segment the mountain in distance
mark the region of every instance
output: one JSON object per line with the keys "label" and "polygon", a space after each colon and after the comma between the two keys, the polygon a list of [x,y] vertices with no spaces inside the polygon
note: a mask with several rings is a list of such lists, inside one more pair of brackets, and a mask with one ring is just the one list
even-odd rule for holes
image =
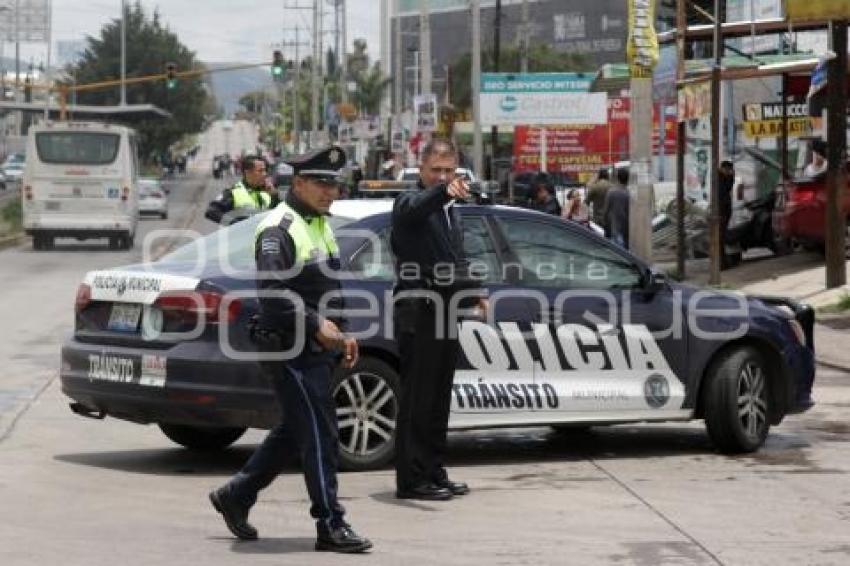
{"label": "mountain in distance", "polygon": [[[270,88],[274,86],[268,66],[227,71],[224,70],[210,73],[209,78],[213,93],[218,103],[224,110],[227,115],[231,115],[240,108],[238,101],[240,97],[249,92]],[[212,70],[239,65],[238,63],[205,63],[208,69]]]}

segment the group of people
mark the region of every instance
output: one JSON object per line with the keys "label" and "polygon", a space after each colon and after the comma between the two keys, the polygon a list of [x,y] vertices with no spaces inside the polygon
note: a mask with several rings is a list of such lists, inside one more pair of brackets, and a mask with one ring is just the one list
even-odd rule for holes
{"label": "group of people", "polygon": [[584,224],[591,221],[604,229],[606,236],[624,247],[628,247],[630,197],[628,191],[629,171],[625,168],[616,169],[616,182],[612,184],[608,170],[604,168],[598,172],[596,179],[588,185],[584,199],[578,189],[571,189],[566,195],[563,208],[555,197],[554,190],[545,174],[538,175],[534,183],[531,200],[528,204],[528,208]]}
{"label": "group of people", "polygon": [[[339,279],[330,275],[340,267],[339,252],[328,218],[331,205],[340,195],[345,154],[341,148],[332,146],[287,160],[294,170],[293,187],[278,202],[264,189],[265,163],[261,158],[243,158],[243,180],[210,205],[214,220],[243,205],[262,210],[274,208],[255,229],[255,253],[261,314],[251,321],[250,331],[259,352],[284,352],[297,343],[304,344],[292,359],[260,363],[281,407],[282,422],[272,429],[241,470],[222,486],[210,492],[209,499],[233,535],[246,541],[258,538],[258,531],[247,519],[260,491],[270,485],[286,461],[287,432],[296,438],[317,531],[315,550],[357,554],[372,548],[371,542],[351,529],[338,496],[337,471],[338,429],[332,393],[333,371],[339,365],[349,370],[358,364],[358,341],[345,333],[345,320],[321,309],[326,297],[340,290]],[[391,248],[397,265],[393,318],[400,359],[401,387],[395,440],[396,494],[397,499],[448,500],[469,493],[467,484],[450,479],[444,465],[453,376],[458,349],[457,338],[449,330],[451,297],[460,290],[476,298],[468,307],[479,318],[486,315],[489,304],[476,279],[459,277],[447,283],[436,273],[438,266],[452,264],[461,272],[469,265],[463,253],[461,217],[454,204],[470,198],[470,186],[455,174],[459,155],[452,141],[435,138],[422,149],[418,191],[399,195],[393,207]],[[332,301],[328,304],[337,314],[345,305]],[[296,341],[296,330],[305,329],[305,340]],[[415,278],[401,275],[412,266]],[[295,301],[283,290],[300,297]]]}

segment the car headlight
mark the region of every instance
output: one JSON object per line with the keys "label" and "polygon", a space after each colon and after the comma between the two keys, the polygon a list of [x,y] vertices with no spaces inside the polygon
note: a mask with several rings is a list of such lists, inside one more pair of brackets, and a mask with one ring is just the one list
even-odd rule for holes
{"label": "car headlight", "polygon": [[806,336],[801,324],[797,320],[793,319],[788,320],[789,325],[797,340],[800,345],[806,346]]}

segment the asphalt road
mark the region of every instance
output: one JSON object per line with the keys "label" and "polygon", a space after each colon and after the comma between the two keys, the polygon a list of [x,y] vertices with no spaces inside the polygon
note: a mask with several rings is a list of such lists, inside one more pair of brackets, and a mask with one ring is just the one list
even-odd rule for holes
{"label": "asphalt road", "polygon": [[[570,435],[543,428],[453,433],[448,461],[453,478],[471,483],[473,493],[445,504],[394,500],[392,470],[341,474],[339,489],[353,525],[376,543],[371,558],[313,554],[314,533],[302,477],[294,465],[262,495],[251,516],[262,537],[258,542],[235,542],[205,498],[208,490],[226,480],[248,457],[263,433],[253,430],[228,451],[214,455],[196,455],[172,445],[157,429],[110,419],[95,421],[72,415],[56,379],[59,344],[72,327],[72,305],[77,284],[86,270],[139,261],[143,237],[132,252],[107,251],[105,244],[60,241],[55,252],[35,252],[27,245],[0,252],[0,488],[0,563],[5,566],[55,564],[72,565],[245,564],[477,564],[731,564],[848,564],[850,555],[850,374],[821,368],[814,391],[818,405],[805,415],[793,416],[772,431],[765,448],[753,455],[726,458],[713,452],[701,423],[610,427]],[[144,234],[164,225],[210,231],[216,227],[197,216],[198,209],[222,186],[197,173],[174,183],[169,221],[143,220]],[[195,171],[208,170],[199,158]]]}

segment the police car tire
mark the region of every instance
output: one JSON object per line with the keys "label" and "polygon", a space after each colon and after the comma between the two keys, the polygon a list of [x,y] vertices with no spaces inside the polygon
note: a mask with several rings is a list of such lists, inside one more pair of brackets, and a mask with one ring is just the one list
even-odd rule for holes
{"label": "police car tire", "polygon": [[753,452],[763,444],[769,431],[770,425],[769,421],[768,368],[762,355],[753,347],[737,347],[722,354],[715,362],[707,377],[708,381],[704,389],[704,416],[708,435],[719,452],[730,454]]}
{"label": "police car tire", "polygon": [[[341,470],[350,471],[362,471],[382,468],[391,462],[394,456],[395,429],[393,429],[391,438],[375,449],[364,455],[358,455],[351,452],[344,446],[344,442],[350,439],[349,427],[344,424],[345,416],[338,416],[339,432],[339,465]],[[335,372],[332,390],[337,408],[341,407],[346,397],[338,389],[341,383],[354,373],[366,374],[372,378],[382,380],[393,394],[393,399],[388,401],[395,404],[397,414],[400,391],[400,378],[398,372],[383,360],[372,357],[361,357],[355,367],[351,370],[345,370],[339,367]]]}
{"label": "police car tire", "polygon": [[172,441],[194,451],[211,452],[225,449],[242,436],[246,429],[242,428],[216,427],[206,427],[159,423],[160,430]]}

